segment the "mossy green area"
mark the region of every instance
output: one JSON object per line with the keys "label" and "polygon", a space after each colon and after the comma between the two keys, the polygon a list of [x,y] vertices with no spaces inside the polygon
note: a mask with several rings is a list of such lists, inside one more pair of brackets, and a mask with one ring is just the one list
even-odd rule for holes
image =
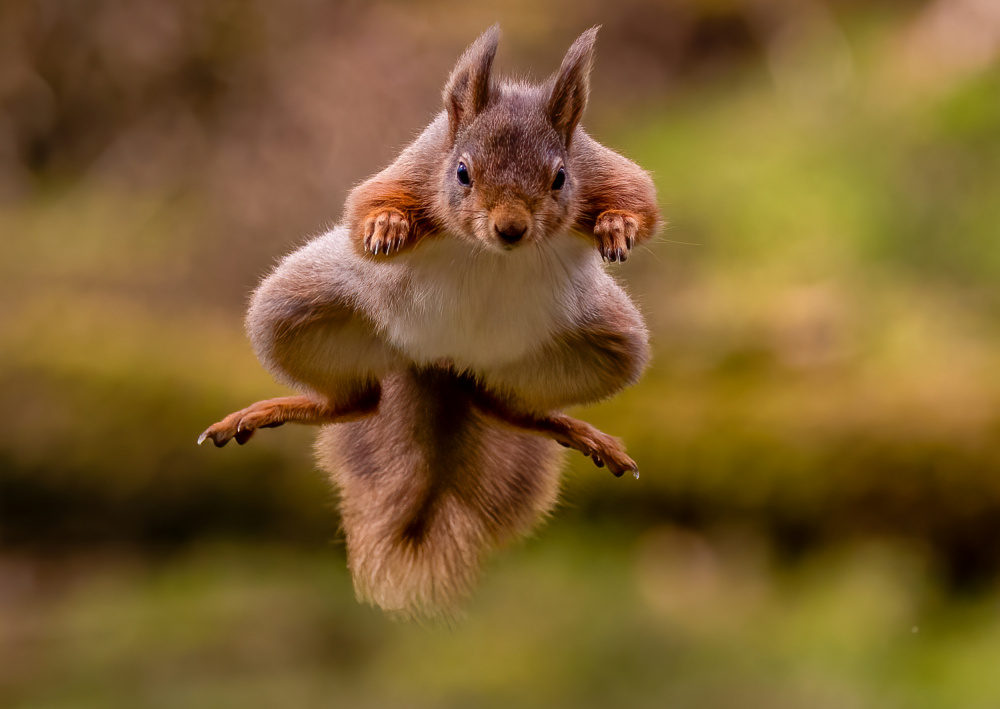
{"label": "mossy green area", "polygon": [[[7,591],[0,615],[0,695],[6,707],[281,707],[457,707],[461,706],[602,707],[619,704],[642,707],[824,707],[867,706],[906,709],[994,707],[1000,687],[995,671],[1000,643],[999,596],[993,591],[974,600],[945,601],[931,570],[913,551],[880,540],[828,550],[791,569],[775,564],[762,541],[737,528],[695,533],[668,526],[600,530],[564,520],[524,547],[504,554],[488,567],[483,586],[463,617],[447,625],[418,625],[386,620],[378,611],[356,605],[341,555],[336,550],[304,551],[273,546],[205,545],[157,563],[126,557],[82,557],[40,566],[9,558],[2,565]],[[38,593],[53,582],[52,573],[61,574],[58,593]]]}

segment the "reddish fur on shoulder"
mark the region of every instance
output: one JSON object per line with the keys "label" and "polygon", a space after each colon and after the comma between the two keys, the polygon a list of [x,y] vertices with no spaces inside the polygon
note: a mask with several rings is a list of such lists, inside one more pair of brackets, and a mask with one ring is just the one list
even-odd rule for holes
{"label": "reddish fur on shoulder", "polygon": [[654,185],[648,174],[640,167],[621,155],[604,147],[591,139],[577,141],[578,149],[575,156],[576,169],[582,176],[582,197],[576,223],[577,229],[592,234],[599,218],[606,213],[622,213],[633,217],[637,220],[636,244],[640,244],[652,237],[661,226],[661,218]]}

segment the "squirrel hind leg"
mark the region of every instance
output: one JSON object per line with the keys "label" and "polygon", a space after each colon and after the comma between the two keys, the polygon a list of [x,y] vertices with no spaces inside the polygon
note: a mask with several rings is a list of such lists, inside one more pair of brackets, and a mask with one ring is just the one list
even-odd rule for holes
{"label": "squirrel hind leg", "polygon": [[543,414],[517,410],[482,387],[475,387],[471,392],[471,399],[478,410],[498,423],[512,429],[547,437],[565,447],[574,449],[591,458],[598,467],[607,466],[617,478],[629,471],[638,479],[638,468],[634,461],[626,455],[622,441],[599,430],[589,423],[558,412]]}
{"label": "squirrel hind leg", "polygon": [[259,401],[243,409],[233,413],[211,426],[202,433],[197,442],[200,446],[205,440],[212,440],[216,447],[223,447],[232,439],[242,446],[251,438],[257,429],[278,427],[290,422],[318,425],[351,420],[373,414],[377,406],[381,394],[378,383],[356,388],[349,396],[342,397],[340,401],[335,402],[305,395],[282,397]]}

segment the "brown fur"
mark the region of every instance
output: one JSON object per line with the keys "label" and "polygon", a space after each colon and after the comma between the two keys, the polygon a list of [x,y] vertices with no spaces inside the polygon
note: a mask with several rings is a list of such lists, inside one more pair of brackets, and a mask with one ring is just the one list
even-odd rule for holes
{"label": "brown fur", "polygon": [[499,25],[494,25],[480,36],[463,54],[458,61],[445,86],[443,96],[448,117],[449,131],[449,139],[454,141],[459,130],[468,124],[470,118],[484,111],[491,98],[490,84],[492,67],[499,41]]}
{"label": "brown fur", "polygon": [[359,596],[387,610],[409,616],[450,614],[475,585],[482,559],[488,551],[529,531],[555,503],[558,489],[559,449],[549,440],[497,427],[475,407],[469,396],[470,382],[445,370],[415,368],[389,376],[383,383],[383,396],[378,415],[345,425],[324,427],[317,443],[318,458],[339,488],[349,563]]}
{"label": "brown fur", "polygon": [[308,396],[281,397],[257,402],[246,408],[231,414],[205,431],[198,443],[210,438],[217,447],[222,447],[234,438],[240,446],[248,442],[257,429],[278,427],[288,422],[308,424],[317,424],[346,422],[369,416],[376,411],[381,394],[381,386],[376,384],[362,391],[355,398],[347,400],[339,407],[332,406],[327,402],[314,399]]}
{"label": "brown fur", "polygon": [[485,388],[512,402],[517,409],[538,414],[604,400],[638,381],[649,360],[648,332],[637,311],[629,302],[601,293],[589,306],[591,310],[589,321],[582,323],[574,330],[560,333],[545,346],[523,358],[502,366],[482,372],[480,378]]}
{"label": "brown fur", "polygon": [[568,148],[574,136],[574,131],[581,118],[589,96],[589,77],[593,61],[593,52],[599,27],[594,27],[582,34],[569,49],[553,82],[547,109],[555,130]]}
{"label": "brown fur", "polygon": [[[359,247],[385,258],[409,247],[426,237],[443,231],[476,233],[476,225],[459,215],[452,172],[461,159],[470,160],[474,151],[478,164],[469,166],[477,185],[477,207],[500,214],[520,210],[532,214],[537,239],[569,226],[593,238],[606,261],[624,261],[633,247],[648,240],[662,224],[653,181],[642,168],[592,139],[579,125],[589,94],[589,78],[598,28],[589,29],[572,45],[557,75],[541,86],[493,83],[490,74],[499,34],[496,26],[487,31],[462,55],[445,88],[446,110],[386,169],[356,187],[348,197],[344,220],[358,236]],[[555,173],[555,161],[566,165],[568,186],[559,209],[545,209],[544,199]],[[403,213],[406,224],[392,230],[373,226],[382,212]],[[491,141],[477,150],[471,148],[486,137]],[[526,160],[544,158],[541,165],[528,164]],[[516,128],[517,132],[497,128],[502,124]]]}
{"label": "brown fur", "polygon": [[[633,245],[640,244],[651,238],[662,225],[653,184],[639,167],[622,156],[604,148],[588,138],[580,141],[573,154],[575,169],[587,177],[582,184],[581,208],[575,223],[580,230],[594,233],[599,242],[603,255],[624,248],[618,258],[608,260],[624,260]],[[611,220],[630,217],[636,220],[633,227],[615,225]],[[622,230],[620,237],[616,232],[616,227]]]}
{"label": "brown fur", "polygon": [[[649,358],[648,333],[637,309],[584,243],[567,234],[574,229],[587,232],[607,260],[624,260],[630,247],[651,235],[660,221],[651,180],[638,166],[592,140],[578,125],[586,100],[596,27],[574,43],[558,73],[545,84],[494,83],[490,75],[499,32],[494,27],[470,47],[456,65],[445,89],[445,109],[391,165],[350,192],[341,225],[287,256],[254,292],[245,322],[258,359],[278,379],[305,394],[255,403],[209,428],[202,436],[220,446],[234,438],[242,444],[259,428],[294,422],[324,424],[316,455],[338,488],[349,562],[360,597],[403,615],[449,614],[471,590],[482,559],[491,549],[528,531],[556,502],[561,452],[554,442],[577,449],[618,475],[636,468],[618,440],[560,412],[564,408],[605,399],[637,381]],[[469,184],[456,177],[459,163]]]}

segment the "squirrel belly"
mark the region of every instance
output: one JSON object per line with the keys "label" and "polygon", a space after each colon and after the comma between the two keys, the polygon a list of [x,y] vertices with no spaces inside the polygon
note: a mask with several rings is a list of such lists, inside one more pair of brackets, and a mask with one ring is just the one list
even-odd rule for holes
{"label": "squirrel belly", "polygon": [[499,396],[516,398],[519,406],[541,413],[607,399],[639,379],[649,357],[648,331],[634,302],[606,271],[592,248],[572,233],[555,234],[543,242],[524,244],[508,252],[492,253],[446,234],[427,239],[412,251],[384,261],[358,252],[346,228],[336,227],[288,255],[254,292],[245,322],[258,359],[277,380],[335,402],[350,399],[391,373],[447,361],[454,370],[472,375]]}
{"label": "squirrel belly", "polygon": [[578,236],[566,232],[504,252],[486,250],[446,233],[426,240],[418,248],[385,261],[358,253],[347,230],[339,227],[321,238],[341,256],[340,266],[352,275],[348,282],[358,288],[350,296],[372,320],[381,338],[415,364],[429,364],[449,359],[459,371],[476,372],[515,361],[580,322],[603,282],[611,281],[592,246]]}

